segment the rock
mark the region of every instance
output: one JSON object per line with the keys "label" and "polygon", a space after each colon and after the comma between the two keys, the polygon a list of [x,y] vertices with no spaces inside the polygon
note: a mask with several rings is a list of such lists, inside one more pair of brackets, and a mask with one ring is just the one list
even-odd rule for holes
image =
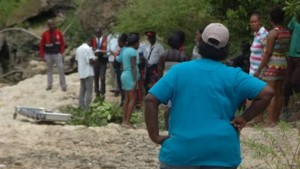
{"label": "rock", "polygon": [[7,20],[6,25],[8,27],[13,26],[17,24],[19,24],[29,19],[33,19],[41,14],[45,14],[50,15],[57,16],[61,13],[66,9],[74,8],[74,1],[70,0],[29,0],[27,1],[19,4],[20,6],[15,10],[13,12]]}
{"label": "rock", "polygon": [[[38,74],[45,74],[47,69],[46,63],[44,62],[40,62],[35,60],[31,60],[28,65],[24,70],[24,74],[23,77],[24,79],[32,77]],[[56,69],[53,70],[56,71]]]}
{"label": "rock", "polygon": [[88,1],[84,1],[77,15],[81,23],[82,28],[87,32],[89,32],[94,33],[97,28],[102,27],[106,29],[106,30],[110,30],[115,22],[115,18],[119,10],[126,5],[127,0],[112,1],[108,0],[86,0]]}

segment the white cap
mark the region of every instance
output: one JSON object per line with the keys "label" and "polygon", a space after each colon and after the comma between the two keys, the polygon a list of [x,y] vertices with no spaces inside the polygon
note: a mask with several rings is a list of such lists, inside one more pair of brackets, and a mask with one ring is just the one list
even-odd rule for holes
{"label": "white cap", "polygon": [[[218,49],[225,47],[228,43],[229,39],[229,30],[223,24],[219,23],[211,23],[205,28],[202,34],[202,40],[209,45],[210,45]],[[218,43],[216,44],[210,41],[210,39],[213,39],[218,41]]]}

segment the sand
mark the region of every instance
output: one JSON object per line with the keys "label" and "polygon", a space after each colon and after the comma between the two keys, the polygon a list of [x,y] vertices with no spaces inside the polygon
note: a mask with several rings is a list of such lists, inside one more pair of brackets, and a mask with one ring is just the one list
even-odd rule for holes
{"label": "sand", "polygon": [[[74,73],[66,77],[68,88],[68,92],[62,92],[59,87],[58,76],[54,74],[54,83],[52,91],[45,91],[46,85],[46,75],[37,75],[29,79],[22,81],[15,85],[11,86],[2,85],[0,91],[0,169],[85,169],[149,169],[158,168],[158,162],[157,157],[159,146],[151,142],[144,128],[135,129],[126,129],[117,124],[112,124],[102,127],[68,126],[70,125],[53,125],[37,124],[33,120],[20,116],[13,120],[14,107],[18,105],[38,107],[42,107],[56,111],[62,106],[71,105],[77,106],[78,102],[79,83],[78,74]],[[252,158],[253,151],[243,145],[243,162],[240,169],[263,168],[264,161]],[[242,132],[241,138],[244,140],[250,138],[256,138],[263,141],[258,132],[252,128],[245,128]],[[111,102],[118,102],[120,98],[116,98],[107,91],[106,99]],[[277,129],[272,127],[270,130],[276,133]]]}

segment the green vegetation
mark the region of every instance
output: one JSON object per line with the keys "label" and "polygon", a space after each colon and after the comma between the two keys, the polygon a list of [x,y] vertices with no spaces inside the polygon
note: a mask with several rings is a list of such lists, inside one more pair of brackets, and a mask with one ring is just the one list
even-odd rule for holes
{"label": "green vegetation", "polygon": [[60,26],[59,24],[59,28],[63,31],[67,29],[68,27],[68,31],[65,34],[65,41],[69,43],[67,44],[70,49],[75,48],[79,45],[86,40],[87,34],[81,27],[79,19],[74,15],[74,11],[70,11],[66,16],[66,18],[63,23],[62,22]]}
{"label": "green vegetation", "polygon": [[187,34],[186,44],[189,48],[188,52],[194,44],[194,33],[199,27],[211,22],[220,22],[224,24],[229,28],[231,35],[231,54],[235,53],[240,50],[240,43],[244,41],[251,43],[252,39],[251,32],[249,25],[249,18],[252,12],[256,12],[260,13],[263,19],[264,26],[270,29],[269,16],[269,11],[275,5],[283,7],[286,11],[286,23],[290,20],[291,16],[299,14],[300,8],[300,2],[297,0],[269,0],[271,1],[263,0],[210,0],[206,1],[202,0],[188,0],[184,1],[178,0],[163,0],[159,1],[155,0],[128,0],[128,5],[122,10],[120,12],[117,18],[117,25],[115,30],[119,32],[137,32],[142,33],[147,30],[152,30],[157,31],[160,37],[165,38],[171,31],[182,30]]}
{"label": "green vegetation", "polygon": [[[252,36],[249,24],[250,15],[254,12],[258,13],[262,16],[263,26],[270,30],[271,26],[269,20],[269,12],[275,5],[278,6],[284,7],[285,0],[269,0],[271,1],[263,0],[209,0],[209,14],[219,19],[222,23],[226,25],[230,31],[231,37],[231,48],[232,54],[240,50],[240,43],[245,41],[251,43],[253,38]],[[288,16],[285,20],[289,20]]]}
{"label": "green vegetation", "polygon": [[9,25],[12,20],[17,21],[21,20],[23,18],[24,14],[24,12],[29,12],[33,10],[36,10],[36,5],[32,5],[35,4],[39,5],[40,1],[38,0],[0,0],[0,28]]}
{"label": "green vegetation", "polygon": [[299,19],[300,15],[300,1],[296,0],[288,0],[290,1],[285,1],[285,8],[284,8],[286,12],[287,15],[290,16],[297,16]]}
{"label": "green vegetation", "polygon": [[190,50],[191,50],[194,45],[194,39],[196,30],[201,26],[206,24],[213,19],[205,14],[206,1],[202,0],[163,0],[159,1],[155,0],[128,0],[127,6],[121,11],[117,17],[117,26],[115,27],[115,31],[120,32],[138,32],[142,34],[148,30],[152,30],[158,32],[158,36],[160,36],[165,43],[166,38],[170,33],[174,31],[181,30],[185,32],[186,36],[186,44]]}
{"label": "green vegetation", "polygon": [[[77,107],[68,106],[66,107],[61,108],[60,111],[63,112],[72,114],[72,118],[71,120],[67,122],[67,124],[72,125],[98,126],[104,126],[108,124],[109,123],[114,123],[121,124],[123,115],[122,108],[120,106],[106,102],[100,97],[97,97],[90,106],[88,110],[85,111]],[[131,119],[131,123],[138,127],[143,128],[145,128],[144,115],[144,110],[142,109],[136,109],[133,113]],[[165,127],[165,121],[163,111],[164,113],[165,109],[162,105],[159,108],[158,121],[160,131],[161,130],[166,130]]]}
{"label": "green vegetation", "polygon": [[[100,97],[96,98],[87,111],[81,110],[83,109],[67,106],[69,107],[62,108],[61,112],[68,112],[72,114],[73,118],[67,124],[74,125],[97,126],[103,126],[108,124],[109,123],[116,123],[120,124],[122,121],[122,108],[116,105],[106,102]],[[140,112],[134,112],[132,115],[131,122],[134,124],[138,125],[142,123],[142,113]]]}
{"label": "green vegetation", "polygon": [[[242,143],[252,150],[254,158],[262,160],[264,162],[264,166],[261,168],[270,169],[294,169],[300,167],[300,132],[299,128],[294,128],[291,124],[283,123],[279,123],[278,127],[279,127],[278,131],[271,131],[265,128],[257,127],[256,129],[259,134],[258,135],[262,137],[261,139],[255,138],[251,138],[243,141]],[[299,123],[295,125],[299,127]]]}
{"label": "green vegetation", "polygon": [[0,28],[5,27],[6,23],[6,22],[9,17],[15,10],[19,8],[19,6],[28,1],[26,0],[0,0]]}

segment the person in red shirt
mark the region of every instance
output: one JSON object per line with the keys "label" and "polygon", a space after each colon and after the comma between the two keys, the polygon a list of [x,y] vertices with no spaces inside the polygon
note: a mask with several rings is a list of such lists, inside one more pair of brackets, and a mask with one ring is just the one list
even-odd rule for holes
{"label": "person in red shirt", "polygon": [[[107,36],[106,36],[102,34],[102,30],[101,28],[97,30],[96,35],[92,40],[92,47],[97,58],[94,64],[94,70],[95,74],[94,79],[94,84],[96,96],[100,96],[104,98],[106,90],[105,79],[106,72],[107,68],[108,59],[107,52],[107,44],[108,40]],[[99,79],[100,77],[101,86],[99,89]]]}
{"label": "person in red shirt", "polygon": [[55,28],[55,24],[52,20],[48,20],[48,30],[43,33],[42,38],[40,44],[40,55],[41,59],[46,61],[47,63],[47,78],[48,78],[46,91],[47,90],[51,90],[52,89],[53,77],[53,68],[54,64],[56,64],[58,68],[59,73],[59,77],[61,89],[65,92],[67,89],[64,71],[63,60],[63,55],[65,46],[64,41],[63,35],[60,30]]}

